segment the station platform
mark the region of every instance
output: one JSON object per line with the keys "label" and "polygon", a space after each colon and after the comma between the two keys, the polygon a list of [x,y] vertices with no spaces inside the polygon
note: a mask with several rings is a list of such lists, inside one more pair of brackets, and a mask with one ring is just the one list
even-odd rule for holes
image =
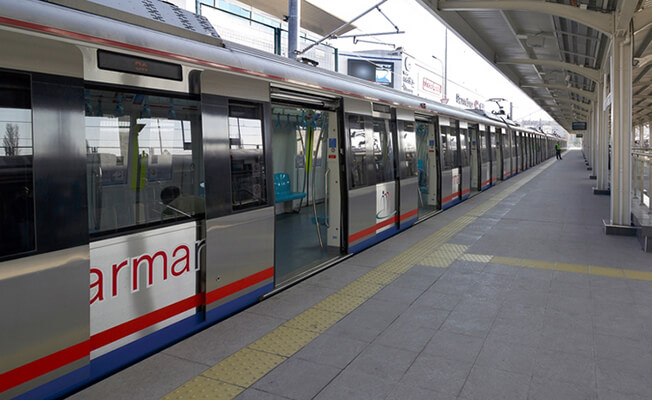
{"label": "station platform", "polygon": [[593,195],[581,151],[568,151],[562,160],[549,160],[422,223],[233,316],[74,395],[71,399],[236,399],[240,400],[325,399],[458,399],[465,400],[568,399],[652,399],[652,254],[641,251],[637,238],[605,235],[602,220],[609,216],[609,197]]}

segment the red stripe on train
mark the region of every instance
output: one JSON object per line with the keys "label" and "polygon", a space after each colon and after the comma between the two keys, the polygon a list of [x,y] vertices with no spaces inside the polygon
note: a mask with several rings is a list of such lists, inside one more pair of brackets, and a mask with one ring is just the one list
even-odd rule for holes
{"label": "red stripe on train", "polygon": [[418,209],[414,209],[414,210],[408,212],[401,215],[400,217],[400,221],[403,221],[413,216],[417,215],[418,211]]}
{"label": "red stripe on train", "polygon": [[[202,305],[203,293],[199,293],[180,301],[94,335],[90,339],[39,359],[4,373],[0,375],[0,393],[10,389],[90,355],[90,352],[184,312]],[[274,276],[274,266],[255,274],[237,281],[206,294],[207,304],[214,302],[271,278]]]}
{"label": "red stripe on train", "polygon": [[399,217],[394,216],[393,217],[374,225],[374,226],[365,229],[349,236],[349,243],[352,243],[364,237],[376,232],[377,230],[397,222]]}
{"label": "red stripe on train", "polygon": [[452,195],[445,197],[447,198],[442,199],[442,203],[445,203],[449,201],[450,200],[454,199],[455,197],[459,197],[460,193],[459,191],[455,193],[452,194]]}

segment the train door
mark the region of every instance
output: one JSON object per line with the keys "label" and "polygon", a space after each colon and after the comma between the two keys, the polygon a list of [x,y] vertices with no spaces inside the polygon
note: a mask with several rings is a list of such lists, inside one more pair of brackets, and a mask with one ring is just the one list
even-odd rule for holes
{"label": "train door", "polygon": [[461,186],[460,190],[461,196],[461,200],[465,200],[470,196],[471,188],[471,177],[470,154],[470,143],[469,136],[470,138],[468,122],[460,121],[458,124],[460,163],[461,179]]}
{"label": "train door", "polygon": [[338,100],[308,95],[272,87],[272,111],[271,115],[274,189],[275,193],[275,256],[276,287],[288,284],[341,255],[340,214],[341,194],[339,172],[339,157]]}
{"label": "train door", "polygon": [[478,133],[478,145],[480,166],[479,181],[479,190],[484,191],[491,185],[492,169],[492,158],[489,133],[488,132],[488,126],[481,124],[480,123]]}
{"label": "train door", "polygon": [[431,119],[417,118],[416,125],[417,159],[418,181],[418,195],[419,219],[431,214],[441,208],[440,203],[440,192],[438,188],[439,183],[440,167],[437,142],[438,138],[436,130],[437,125]]}
{"label": "train door", "polygon": [[473,195],[481,190],[482,176],[483,176],[481,154],[480,149],[481,145],[480,140],[479,127],[476,123],[475,125],[469,125],[470,147],[470,153],[471,187],[471,195]]}
{"label": "train door", "polygon": [[461,186],[461,176],[459,156],[459,136],[457,128],[458,121],[441,117],[439,119],[440,136],[441,180],[441,199],[442,209],[446,209],[460,202]]}
{"label": "train door", "polygon": [[352,99],[344,99],[344,120],[346,144],[345,154],[347,155],[346,166],[348,185],[347,203],[348,207],[348,253],[356,253],[397,232],[398,211],[397,186],[395,171],[394,138],[395,125],[389,106]]}
{"label": "train door", "polygon": [[519,171],[518,163],[519,161],[519,150],[517,132],[514,130],[510,130],[510,139],[509,137],[511,148],[511,163],[510,176],[516,175]]}
{"label": "train door", "polygon": [[417,150],[415,126],[415,117],[412,111],[397,109],[394,112],[396,116],[396,138],[398,162],[398,184],[399,191],[398,195],[399,205],[398,211],[399,223],[399,230],[406,229],[417,221],[418,217],[418,204],[419,198],[418,179]]}
{"label": "train door", "polygon": [[498,181],[501,176],[502,159],[500,149],[500,129],[498,129],[494,126],[489,126],[489,141],[491,160],[491,185],[495,185]]}
{"label": "train door", "polygon": [[509,128],[501,128],[501,139],[500,141],[501,145],[502,167],[502,174],[501,176],[503,180],[508,179],[511,175],[512,167],[512,153],[511,142],[510,138],[511,136]]}

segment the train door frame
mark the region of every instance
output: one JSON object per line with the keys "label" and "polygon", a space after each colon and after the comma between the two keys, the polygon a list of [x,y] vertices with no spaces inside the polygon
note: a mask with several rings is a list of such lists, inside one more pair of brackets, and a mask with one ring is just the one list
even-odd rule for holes
{"label": "train door frame", "polygon": [[[442,211],[453,206],[461,201],[461,189],[462,185],[460,156],[459,133],[459,121],[453,118],[439,117],[438,120],[439,127],[440,145],[441,174],[439,175],[441,183],[441,203]],[[455,146],[454,153],[451,152],[450,148],[453,143]],[[450,169],[446,169],[446,162],[450,162]],[[447,179],[448,171],[450,171],[450,179]],[[445,134],[442,127],[447,127]],[[446,190],[448,185],[450,192]]]}
{"label": "train door frame", "polygon": [[[482,124],[469,124],[469,131],[471,131],[470,140],[470,156],[471,178],[471,188],[472,192],[480,192],[482,189],[482,168],[481,145],[482,143],[480,131]],[[475,177],[475,186],[474,183],[474,175]]]}
{"label": "train door frame", "polygon": [[[437,115],[417,114],[415,116],[415,122],[428,125],[429,136],[433,139],[427,138],[426,153],[427,161],[423,167],[425,172],[425,181],[427,190],[425,202],[430,202],[434,200],[434,209],[418,216],[420,221],[434,215],[441,211],[441,168],[440,147],[439,124]],[[420,192],[421,201],[424,201],[423,197]]]}
{"label": "train door frame", "polygon": [[[394,129],[393,129],[395,149],[394,153],[395,163],[395,176],[397,189],[397,197],[398,227],[399,231],[406,229],[415,223],[418,219],[418,206],[419,198],[418,177],[416,139],[416,117],[413,111],[401,108],[392,108],[392,116],[394,120]],[[411,158],[407,151],[412,153]],[[414,171],[410,176],[410,170]],[[413,145],[413,149],[408,148]]]}
{"label": "train door frame", "polygon": [[[342,103],[341,98],[319,93],[309,93],[293,88],[272,84],[270,88],[270,98],[271,108],[297,108],[332,113],[337,119],[335,126],[328,124],[328,131],[318,146],[325,146],[319,150],[326,161],[324,177],[324,203],[324,216],[311,216],[312,224],[321,231],[320,225],[324,225],[326,229],[325,235],[319,234],[320,248],[328,250],[329,254],[320,259],[298,267],[292,274],[286,274],[280,277],[276,276],[274,293],[281,290],[339,261],[345,254],[344,239],[345,225],[342,216],[348,214],[343,187],[345,182],[342,178],[343,171],[342,164],[343,145],[342,136]],[[280,240],[278,229],[278,212],[275,210],[275,267],[279,268],[278,240]],[[315,208],[314,192],[312,207],[309,194],[305,196],[307,203],[304,208],[310,207]],[[320,163],[311,153],[310,158],[314,160],[312,164],[315,172]],[[308,162],[305,157],[302,164],[304,169],[308,168]],[[279,204],[286,206],[290,202],[293,206],[293,201],[277,204],[275,199],[275,208]],[[309,124],[308,117],[304,116],[301,123]],[[334,186],[338,189],[337,193],[330,192]],[[305,146],[314,141],[314,137],[310,141],[306,140]],[[272,134],[272,152],[274,148],[274,138]],[[308,156],[304,148],[304,157]],[[307,186],[306,193],[311,193]],[[316,182],[312,182],[313,190]],[[293,214],[297,211],[292,207]],[[272,174],[276,171],[272,167]],[[309,185],[312,180],[308,178]]]}
{"label": "train door frame", "polygon": [[471,167],[471,142],[469,130],[470,123],[468,121],[458,120],[457,126],[459,157],[460,181],[460,200],[463,201],[470,197],[471,191],[472,168]]}

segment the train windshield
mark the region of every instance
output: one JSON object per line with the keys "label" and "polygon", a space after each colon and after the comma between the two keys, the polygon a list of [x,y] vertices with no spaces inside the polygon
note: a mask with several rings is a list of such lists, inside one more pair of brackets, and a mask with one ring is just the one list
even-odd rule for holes
{"label": "train windshield", "polygon": [[200,109],[198,101],[122,91],[87,89],[85,93],[86,106],[87,178],[88,183],[89,229],[91,234],[106,233],[146,224],[150,224],[168,220],[193,218],[204,213],[204,202],[201,188],[203,167],[200,159],[201,143]]}

